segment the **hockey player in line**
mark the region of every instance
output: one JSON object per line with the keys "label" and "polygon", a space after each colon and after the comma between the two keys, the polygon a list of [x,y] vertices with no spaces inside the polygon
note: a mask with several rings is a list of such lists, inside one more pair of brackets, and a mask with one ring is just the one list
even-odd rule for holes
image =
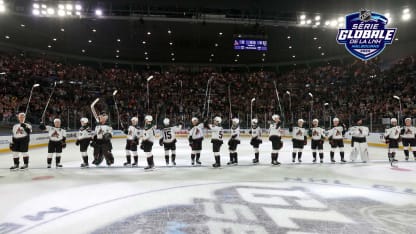
{"label": "hockey player in line", "polygon": [[87,168],[89,167],[88,156],[88,152],[87,154],[88,147],[92,139],[92,131],[90,127],[88,125],[88,119],[84,117],[80,119],[81,126],[77,134],[77,139],[75,144],[80,147],[80,150],[83,162],[81,165],[81,168]]}
{"label": "hockey player in line", "polygon": [[297,155],[299,164],[300,163],[302,162],[301,157],[302,159],[302,154],[304,146],[305,144],[306,146],[307,142],[306,129],[304,128],[303,127],[304,120],[303,119],[299,119],[298,122],[298,126],[293,127],[292,132],[293,151],[292,154],[292,162],[294,163],[296,159],[296,153]]}
{"label": "hockey player in line", "polygon": [[309,130],[308,134],[311,138],[311,146],[313,158],[313,163],[316,163],[317,159],[317,153],[319,153],[320,164],[321,163],[323,163],[324,154],[323,151],[323,145],[325,138],[325,131],[323,128],[319,127],[319,120],[317,119],[313,119],[312,124],[312,128],[310,129]]}
{"label": "hockey player in line", "polygon": [[165,156],[165,160],[167,167],[169,164],[169,154],[171,151],[171,161],[173,166],[176,166],[176,141],[177,143],[176,136],[176,132],[180,131],[182,128],[182,123],[176,126],[171,126],[169,118],[165,118],[163,121],[164,127],[162,130],[162,136],[159,141],[160,146],[164,146]]}
{"label": "hockey player in line", "polygon": [[98,123],[95,129],[93,139],[91,145],[94,149],[94,160],[92,163],[97,166],[99,166],[105,158],[107,166],[111,166],[114,162],[114,158],[111,152],[112,148],[111,137],[112,139],[112,127],[106,124],[108,119],[108,115],[103,112],[98,117]]}
{"label": "hockey player in line", "polygon": [[250,143],[252,146],[254,150],[255,157],[252,161],[254,165],[255,164],[259,163],[259,147],[261,143],[262,145],[261,133],[261,129],[258,125],[258,120],[256,119],[252,119],[251,124],[251,129],[249,132],[251,135],[251,139]]}
{"label": "hockey player in line", "polygon": [[[129,128],[124,129],[124,132],[127,136],[126,144],[125,148],[126,154],[126,161],[123,165],[126,167],[132,167],[130,166],[137,167],[138,165],[138,157],[137,146],[139,142],[140,131],[138,125],[138,118],[136,117],[132,117],[131,120],[131,125],[127,127]],[[133,155],[134,162],[131,165],[131,155]]]}
{"label": "hockey player in line", "polygon": [[62,149],[67,147],[66,146],[66,132],[65,130],[61,128],[61,120],[57,118],[55,119],[54,120],[54,126],[45,125],[44,123],[41,123],[39,127],[41,130],[49,132],[48,133],[49,141],[48,146],[47,167],[47,168],[51,168],[51,166],[53,158],[53,155],[55,152],[56,168],[60,168],[62,167],[61,160]]}
{"label": "hockey player in line", "polygon": [[152,149],[155,138],[155,130],[153,125],[152,124],[153,119],[151,115],[146,115],[145,118],[145,124],[143,132],[141,137],[142,139],[140,148],[143,150],[147,159],[148,166],[143,169],[147,170],[151,170],[155,167],[153,155],[152,153]]}
{"label": "hockey player in line", "polygon": [[280,126],[281,122],[280,117],[279,115],[273,115],[271,119],[275,122],[270,125],[269,134],[269,139],[272,143],[271,163],[273,165],[280,165],[280,161],[279,163],[278,160],[279,150],[283,147],[283,143],[281,139],[281,137],[282,131]]}
{"label": "hockey player in line", "polygon": [[344,158],[344,148],[343,137],[345,133],[346,129],[341,125],[340,126],[340,122],[338,118],[334,118],[333,121],[333,128],[329,130],[328,137],[331,148],[330,152],[331,162],[334,163],[336,162],[334,158],[336,148],[339,148],[341,160],[342,164],[346,162]]}
{"label": "hockey player in line", "polygon": [[410,147],[413,153],[413,156],[416,161],[416,137],[415,139],[416,133],[416,128],[412,126],[412,119],[410,118],[406,118],[405,121],[405,125],[401,130],[401,136],[404,152],[405,156],[405,160],[408,161],[409,159],[409,147]]}
{"label": "hockey player in line", "polygon": [[213,146],[213,153],[215,158],[215,162],[212,166],[216,168],[221,166],[220,149],[223,143],[223,128],[220,126],[222,121],[221,117],[216,116],[214,119],[213,124],[205,124],[205,127],[211,130],[211,142]]}
{"label": "hockey player in line", "polygon": [[194,117],[193,117],[191,121],[193,126],[189,132],[189,138],[188,136],[189,144],[192,150],[191,155],[191,164],[194,165],[196,164],[201,165],[200,158],[200,156],[202,148],[203,132],[202,127],[203,129],[203,124],[201,123],[200,125],[198,118]]}
{"label": "hockey player in line", "polygon": [[238,158],[237,147],[239,143],[240,145],[240,136],[239,119],[237,118],[233,118],[232,120],[231,133],[231,137],[228,142],[230,158],[230,161],[226,164],[229,165],[237,165],[238,163]]}
{"label": "hockey player in line", "polygon": [[385,140],[388,145],[389,149],[388,150],[388,158],[391,164],[398,162],[395,158],[396,153],[398,150],[399,146],[401,129],[400,126],[397,126],[397,119],[392,117],[391,122],[391,128],[386,129],[385,134],[384,133]]}
{"label": "hockey player in line", "polygon": [[32,126],[24,121],[26,117],[25,113],[19,113],[17,116],[19,123],[13,125],[12,132],[12,140],[9,146],[12,152],[14,165],[9,170],[18,170],[20,165],[19,158],[22,154],[24,165],[20,169],[24,170],[28,168],[29,162],[29,157],[28,150],[30,138],[30,134],[32,131]]}
{"label": "hockey player in line", "polygon": [[353,162],[357,160],[358,154],[359,154],[363,163],[366,163],[369,159],[368,149],[368,145],[366,141],[366,137],[369,136],[369,131],[368,127],[362,126],[362,118],[357,118],[356,121],[356,126],[351,127],[349,130],[352,136],[351,143],[352,150],[350,156],[351,161]]}

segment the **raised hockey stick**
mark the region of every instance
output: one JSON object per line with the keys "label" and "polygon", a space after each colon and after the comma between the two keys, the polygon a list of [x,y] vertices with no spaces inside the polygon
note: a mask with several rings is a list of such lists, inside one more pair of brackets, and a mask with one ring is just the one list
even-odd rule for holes
{"label": "raised hockey stick", "polygon": [[231,84],[231,82],[228,86],[228,90],[229,106],[229,127],[231,128],[232,111],[231,95],[231,87],[230,89]]}
{"label": "raised hockey stick", "polygon": [[98,115],[94,107],[95,107],[96,103],[101,99],[97,98],[96,98],[92,104],[90,105],[92,113],[93,113],[93,115],[97,122],[99,122]]}
{"label": "raised hockey stick", "polygon": [[283,115],[282,108],[281,106],[279,94],[277,88],[276,81],[273,81],[274,86],[277,99],[280,113],[281,117]]}
{"label": "raised hockey stick", "polygon": [[27,111],[28,113],[29,106],[32,96],[34,88],[38,87],[41,85],[39,84],[34,84],[31,89],[30,94],[27,105],[25,112],[25,116],[27,116]]}
{"label": "raised hockey stick", "polygon": [[45,114],[49,104],[52,96],[53,96],[55,88],[56,88],[56,84],[58,83],[54,82],[54,85],[51,93],[49,97],[43,112],[41,117],[41,121],[44,123],[45,122],[44,117],[45,119]]}
{"label": "raised hockey stick", "polygon": [[124,123],[120,122],[120,116],[118,107],[116,97],[117,92],[118,94],[118,90],[114,90],[113,95],[113,100],[114,102],[117,115],[117,119],[118,119],[117,124],[118,130],[120,127],[120,123],[123,129],[124,128],[123,124]]}
{"label": "raised hockey stick", "polygon": [[208,81],[207,84],[206,90],[205,93],[204,105],[203,108],[202,117],[204,117],[206,112],[206,107],[208,95],[208,93],[211,81],[212,81],[213,77],[211,76]]}

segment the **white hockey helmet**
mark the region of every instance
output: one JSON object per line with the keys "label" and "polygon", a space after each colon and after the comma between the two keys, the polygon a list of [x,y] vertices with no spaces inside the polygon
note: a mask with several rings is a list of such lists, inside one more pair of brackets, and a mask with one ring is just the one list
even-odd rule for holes
{"label": "white hockey helmet", "polygon": [[169,118],[164,118],[163,123],[166,127],[167,126],[171,123],[170,122]]}
{"label": "white hockey helmet", "polygon": [[223,122],[222,121],[221,117],[217,116],[214,118],[215,123],[216,122],[219,123]]}
{"label": "white hockey helmet", "polygon": [[275,120],[280,119],[280,116],[276,114],[272,115],[272,120],[277,121]]}
{"label": "white hockey helmet", "polygon": [[391,118],[391,123],[395,122],[396,123],[397,123],[397,119],[395,118]]}
{"label": "white hockey helmet", "polygon": [[303,123],[306,122],[302,119],[298,119],[298,123]]}
{"label": "white hockey helmet", "polygon": [[194,117],[192,117],[191,121],[194,122],[198,122],[199,121],[198,118]]}
{"label": "white hockey helmet", "polygon": [[132,117],[131,120],[131,122],[137,124],[138,122],[138,118],[136,117]]}
{"label": "white hockey helmet", "polygon": [[232,121],[233,124],[238,125],[239,123],[239,119],[237,118],[233,118]]}
{"label": "white hockey helmet", "polygon": [[153,121],[153,117],[150,115],[146,115],[145,117],[145,121],[148,122],[152,122]]}
{"label": "white hockey helmet", "polygon": [[55,118],[53,122],[56,123],[61,123],[61,120],[59,118]]}
{"label": "white hockey helmet", "polygon": [[319,123],[319,120],[317,119],[313,119],[313,121],[311,122],[315,123]]}
{"label": "white hockey helmet", "polygon": [[339,122],[339,118],[333,118],[333,122]]}
{"label": "white hockey helmet", "polygon": [[251,123],[254,125],[256,125],[258,122],[259,121],[255,118],[251,120]]}
{"label": "white hockey helmet", "polygon": [[81,123],[87,124],[89,122],[88,118],[84,117],[83,116],[80,120]]}

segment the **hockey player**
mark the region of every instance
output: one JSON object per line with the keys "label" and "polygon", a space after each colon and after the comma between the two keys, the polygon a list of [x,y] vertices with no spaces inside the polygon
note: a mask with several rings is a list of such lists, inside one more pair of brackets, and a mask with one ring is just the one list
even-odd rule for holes
{"label": "hockey player", "polygon": [[188,140],[192,150],[191,157],[191,164],[195,166],[195,157],[196,159],[196,163],[201,166],[200,157],[202,146],[203,134],[202,127],[203,129],[203,124],[199,124],[199,122],[198,118],[194,117],[193,117],[191,121],[193,126],[189,132],[189,135]]}
{"label": "hockey player", "polygon": [[90,127],[88,125],[88,119],[84,117],[80,119],[81,126],[77,134],[77,139],[75,144],[80,147],[80,151],[82,156],[83,162],[81,165],[81,168],[87,168],[89,167],[88,156],[88,152],[87,154],[88,147],[92,139],[92,131]]}
{"label": "hockey player", "polygon": [[179,125],[175,126],[171,126],[170,123],[170,119],[166,117],[163,121],[164,127],[162,130],[162,136],[159,141],[160,146],[164,146],[165,154],[165,159],[166,165],[169,165],[169,151],[171,151],[171,159],[172,165],[176,166],[176,141],[177,143],[176,136],[176,132],[180,131],[182,128],[182,124],[180,123]]}
{"label": "hockey player", "polygon": [[389,148],[388,151],[388,158],[391,164],[398,162],[395,158],[396,153],[398,150],[399,146],[401,129],[400,126],[397,126],[397,119],[392,117],[391,122],[391,128],[386,129],[384,136]]}
{"label": "hockey player", "polygon": [[[138,157],[137,146],[139,142],[140,131],[138,125],[138,118],[136,117],[132,117],[131,120],[131,124],[128,128],[124,129],[124,132],[127,136],[126,144],[125,148],[126,154],[126,161],[123,165],[126,167],[131,167],[129,166],[137,167],[138,165]],[[133,155],[134,162],[132,165],[131,162],[131,155]]]}
{"label": "hockey player", "polygon": [[261,129],[258,125],[258,120],[256,119],[252,119],[251,124],[251,129],[249,132],[251,135],[251,139],[250,143],[253,147],[255,155],[255,158],[251,161],[255,164],[259,163],[259,147],[261,143],[262,145],[261,133]]}
{"label": "hockey player", "polygon": [[151,115],[146,115],[145,118],[145,124],[144,129],[142,132],[142,137],[141,135],[142,140],[140,148],[143,150],[146,156],[147,160],[148,166],[143,169],[147,170],[151,170],[155,167],[152,153],[152,149],[155,138],[155,132],[154,127],[152,124],[153,119]]}
{"label": "hockey player", "polygon": [[310,129],[309,130],[308,134],[311,138],[311,146],[313,158],[313,163],[316,163],[317,159],[317,153],[319,153],[320,164],[321,163],[323,163],[324,154],[323,151],[323,145],[325,137],[324,129],[322,129],[319,125],[319,120],[317,119],[313,119],[312,124],[312,128]]}
{"label": "hockey player", "polygon": [[221,166],[220,154],[220,150],[221,146],[223,143],[223,128],[220,126],[222,121],[221,117],[217,116],[214,119],[213,124],[207,124],[206,127],[211,130],[211,142],[213,146],[213,153],[215,158],[215,162],[212,166],[215,168]]}
{"label": "hockey player", "polygon": [[362,118],[357,118],[356,122],[356,126],[351,127],[349,130],[352,136],[351,143],[352,150],[350,156],[351,161],[356,161],[359,153],[361,158],[361,159],[363,163],[366,163],[369,159],[368,149],[368,145],[366,141],[366,137],[369,136],[369,131],[368,127],[362,126]]}
{"label": "hockey player", "polygon": [[279,161],[278,163],[278,158],[279,150],[283,147],[283,143],[281,139],[281,135],[282,131],[280,125],[281,121],[279,115],[273,115],[271,119],[275,122],[270,125],[269,134],[269,139],[272,143],[271,163],[273,165],[280,165]]}
{"label": "hockey player", "polygon": [[298,157],[298,162],[301,163],[302,161],[301,159],[304,146],[305,144],[306,146],[307,142],[306,130],[307,129],[303,128],[304,121],[303,119],[299,119],[297,123],[298,123],[298,125],[294,127],[293,126],[292,133],[293,151],[292,154],[292,162],[294,163],[296,159],[296,153]]}
{"label": "hockey player", "polygon": [[26,115],[24,113],[20,113],[17,115],[19,123],[15,124],[12,129],[12,140],[9,146],[13,156],[14,165],[9,170],[19,170],[19,158],[22,154],[24,165],[20,169],[24,170],[28,168],[29,161],[29,157],[28,150],[30,138],[30,134],[32,131],[32,127],[29,123],[25,123],[25,119]]}
{"label": "hockey player", "polygon": [[405,156],[405,160],[408,161],[409,157],[409,146],[410,146],[413,153],[414,158],[416,161],[416,141],[415,137],[416,133],[416,128],[412,126],[412,119],[410,118],[406,118],[405,121],[405,125],[402,129],[401,132],[401,136],[404,152]]}
{"label": "hockey player", "polygon": [[343,137],[345,133],[345,129],[344,126],[340,125],[340,122],[338,118],[334,118],[333,121],[333,128],[329,130],[328,137],[331,148],[330,152],[331,162],[334,163],[336,162],[334,158],[336,148],[338,147],[340,152],[341,162],[344,163],[346,162],[344,158],[344,148]]}
{"label": "hockey player", "polygon": [[95,129],[93,139],[91,145],[94,149],[94,160],[92,163],[97,166],[101,164],[104,158],[105,158],[107,166],[111,166],[114,162],[114,158],[111,152],[112,148],[111,140],[112,136],[112,127],[106,124],[108,119],[108,115],[103,112],[98,117],[98,123]]}
{"label": "hockey player", "polygon": [[240,136],[239,119],[237,118],[233,118],[232,120],[231,133],[231,137],[228,142],[230,157],[230,161],[226,164],[229,165],[237,165],[238,163],[238,155],[236,149],[237,151],[237,145],[240,144]]}
{"label": "hockey player", "polygon": [[54,120],[54,126],[50,126],[46,125],[46,127],[44,123],[41,123],[39,127],[40,129],[48,132],[49,139],[48,148],[47,164],[47,168],[51,168],[52,160],[53,159],[53,155],[55,152],[56,168],[61,168],[62,166],[61,161],[61,157],[62,149],[67,147],[66,146],[66,132],[65,130],[61,128],[61,120],[57,118],[55,119]]}

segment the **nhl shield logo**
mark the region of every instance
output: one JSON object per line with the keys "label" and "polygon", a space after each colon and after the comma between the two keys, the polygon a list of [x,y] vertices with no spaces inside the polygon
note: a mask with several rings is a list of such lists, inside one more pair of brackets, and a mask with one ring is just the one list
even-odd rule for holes
{"label": "nhl shield logo", "polygon": [[337,42],[340,44],[344,44],[346,49],[354,56],[364,61],[372,59],[381,53],[387,44],[392,44],[397,28],[385,28],[389,21],[384,15],[366,10],[362,10],[359,12],[353,13],[346,16],[346,23],[345,28],[339,29],[337,37]]}

